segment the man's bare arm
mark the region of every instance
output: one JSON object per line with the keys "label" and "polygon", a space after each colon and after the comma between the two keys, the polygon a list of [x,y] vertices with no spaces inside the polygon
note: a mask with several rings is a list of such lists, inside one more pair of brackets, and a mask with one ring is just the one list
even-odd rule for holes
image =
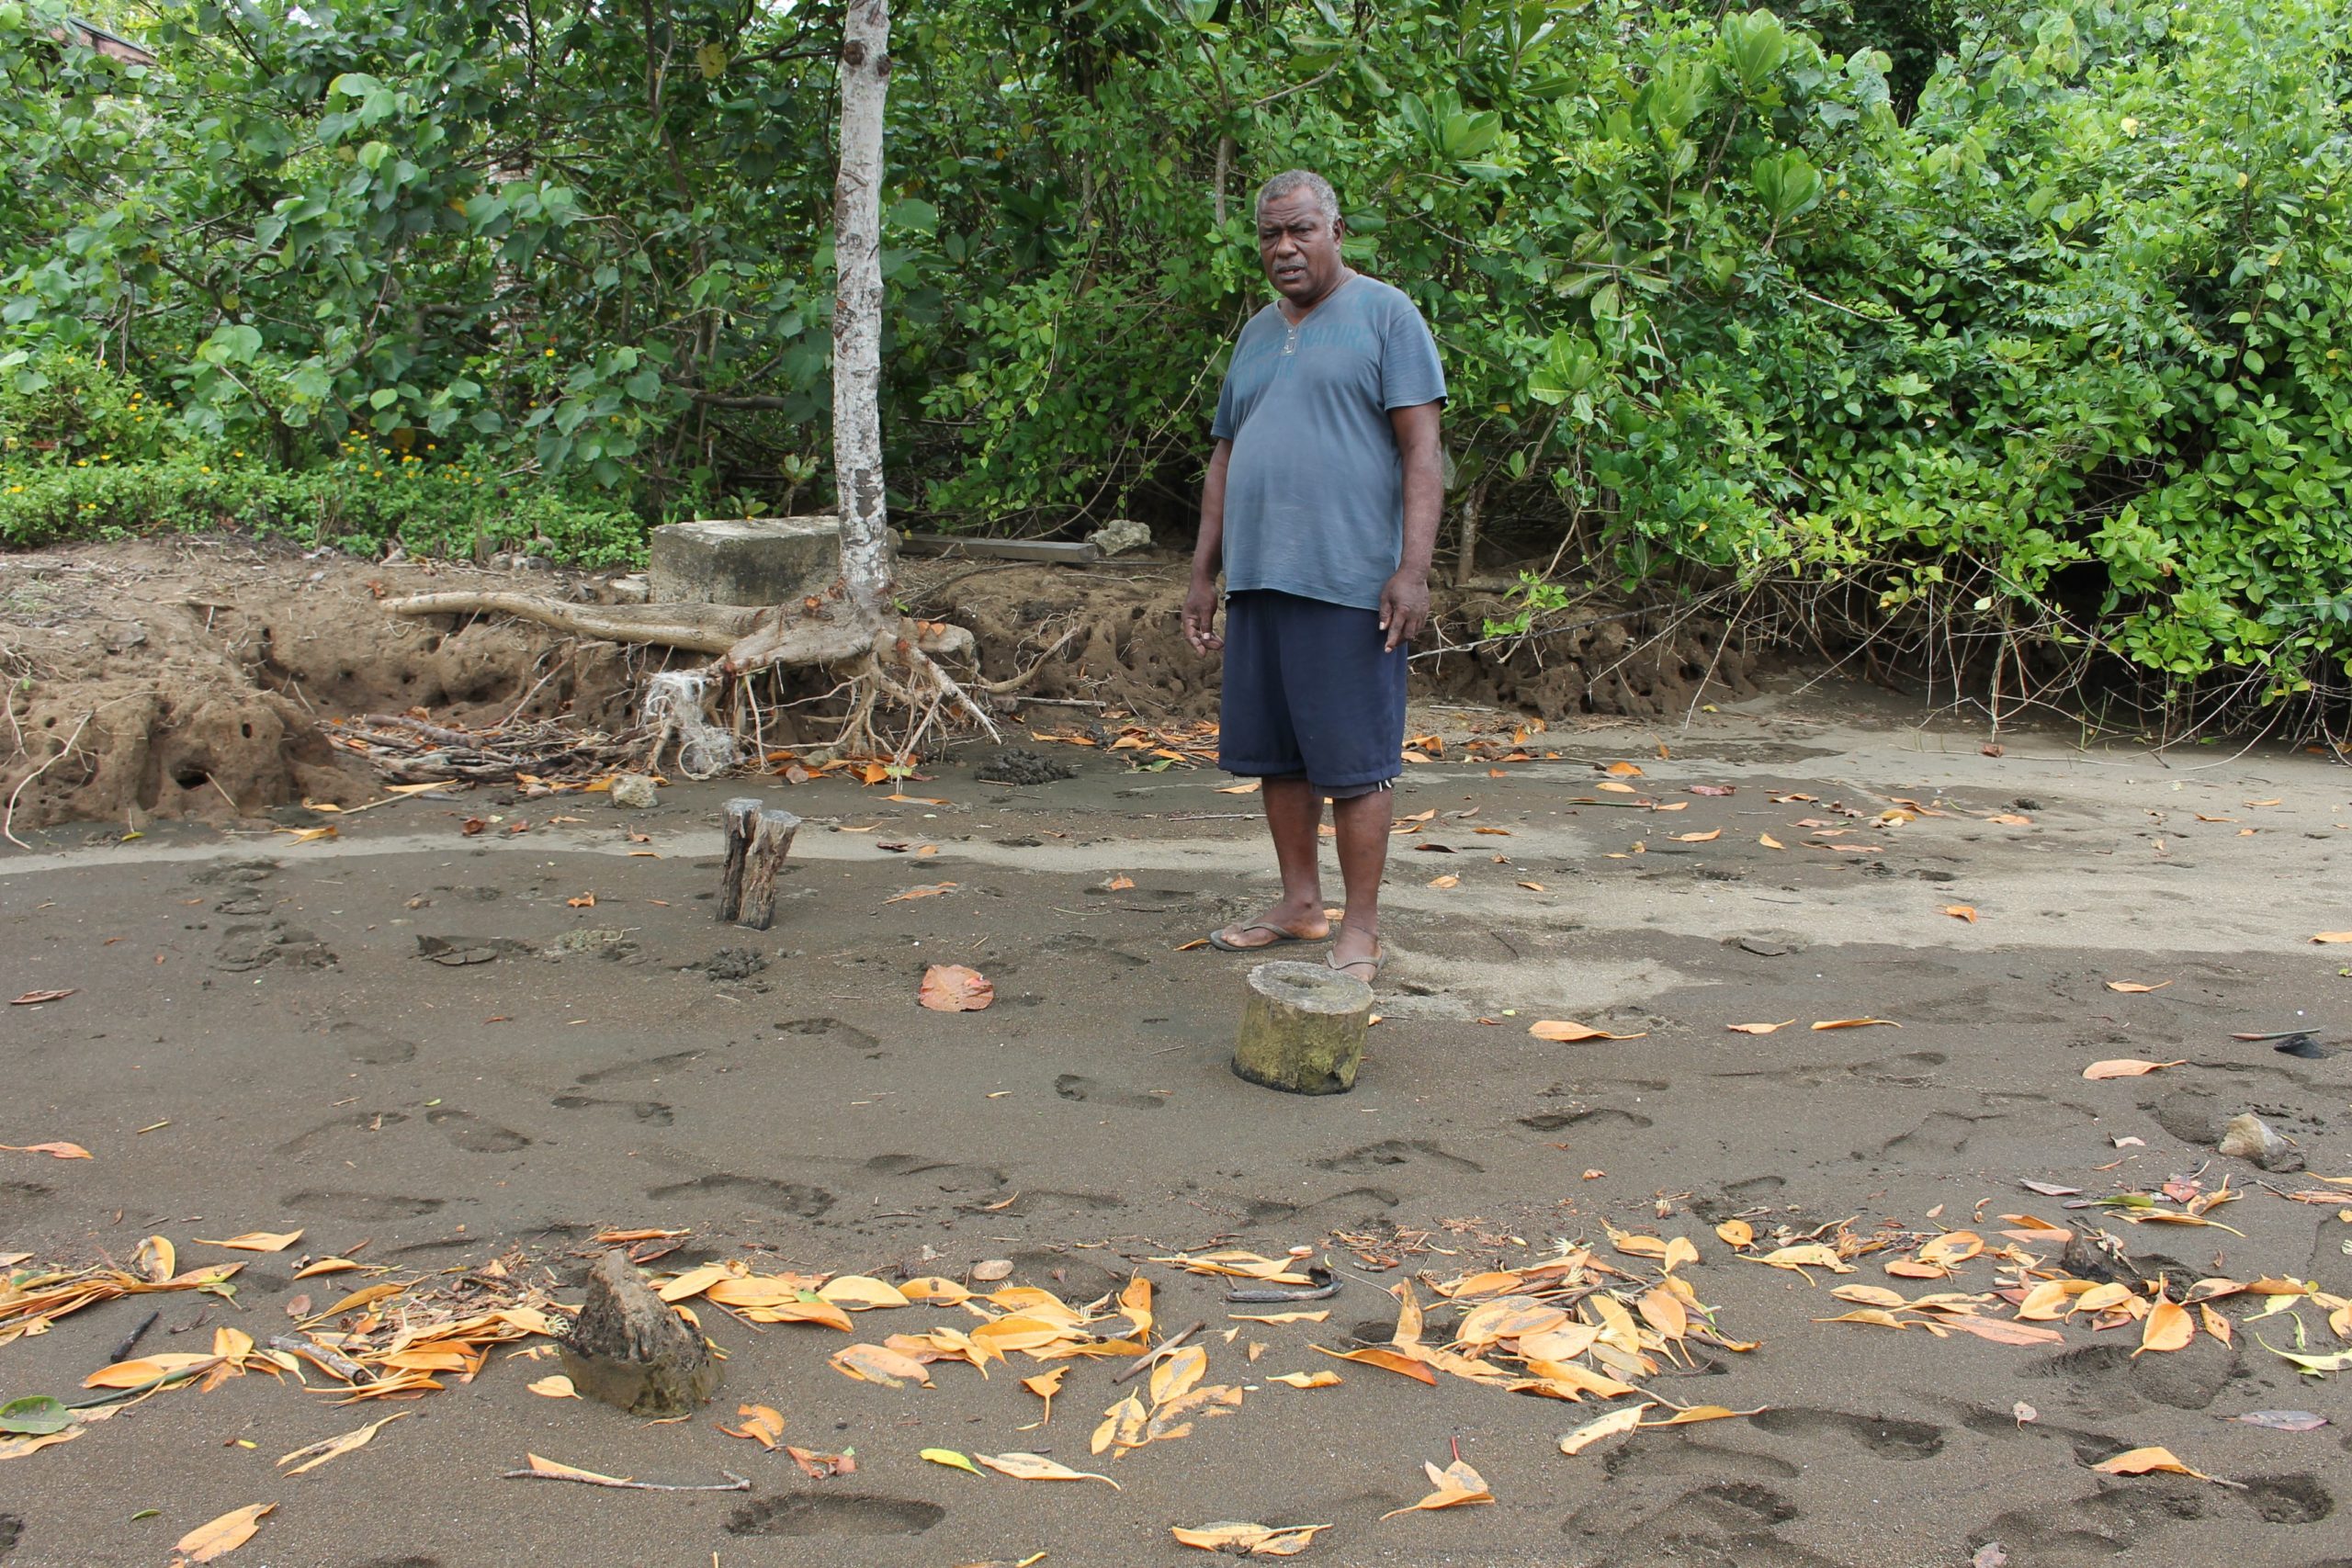
{"label": "man's bare arm", "polygon": [[1428,578],[1442,505],[1442,403],[1435,401],[1391,410],[1389,417],[1399,450],[1403,481],[1403,538],[1400,566],[1384,588],[1381,599],[1381,628],[1388,634],[1385,647],[1389,650],[1413,639],[1427,621],[1429,604]]}
{"label": "man's bare arm", "polygon": [[1219,439],[1216,444],[1204,482],[1199,526],[1191,582],[1182,614],[1183,633],[1196,651],[1205,652],[1222,648],[1223,640],[1214,630],[1217,605],[1216,581],[1221,568],[1224,494],[1232,446],[1230,439]]}

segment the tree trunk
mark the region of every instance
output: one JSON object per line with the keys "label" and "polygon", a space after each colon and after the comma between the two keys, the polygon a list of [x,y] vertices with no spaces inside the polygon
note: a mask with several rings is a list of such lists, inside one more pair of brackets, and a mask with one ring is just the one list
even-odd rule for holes
{"label": "tree trunk", "polygon": [[877,652],[897,638],[897,616],[891,604],[893,560],[888,527],[879,408],[879,350],[884,292],[879,262],[880,192],[884,178],[884,116],[889,71],[888,0],[851,0],[845,11],[840,70],[840,149],[834,206],[837,287],[833,325],[833,462],[842,533],[842,564],[848,600],[875,637]]}
{"label": "tree trunk", "polygon": [[1462,508],[1454,582],[1457,587],[1467,586],[1476,571],[1476,558],[1480,537],[1483,504],[1491,475],[1485,475],[1473,483],[1464,499]]}

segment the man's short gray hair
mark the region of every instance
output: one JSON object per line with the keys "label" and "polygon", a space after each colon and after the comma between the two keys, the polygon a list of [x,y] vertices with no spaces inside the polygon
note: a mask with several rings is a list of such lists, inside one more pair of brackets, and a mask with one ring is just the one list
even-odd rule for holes
{"label": "man's short gray hair", "polygon": [[1317,212],[1327,220],[1336,223],[1340,218],[1340,205],[1335,190],[1327,179],[1318,174],[1306,169],[1292,169],[1273,175],[1261,186],[1256,198],[1254,216],[1261,220],[1269,203],[1304,192],[1311,197]]}

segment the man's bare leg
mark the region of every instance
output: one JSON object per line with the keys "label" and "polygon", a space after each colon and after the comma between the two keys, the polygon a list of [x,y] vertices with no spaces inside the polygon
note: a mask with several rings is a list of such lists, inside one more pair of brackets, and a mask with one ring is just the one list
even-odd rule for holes
{"label": "man's bare leg", "polygon": [[1345,914],[1329,962],[1333,965],[1367,979],[1374,972],[1381,949],[1378,938],[1378,903],[1392,819],[1394,792],[1385,789],[1332,803],[1338,853],[1345,891]]}
{"label": "man's bare leg", "polygon": [[1271,945],[1280,940],[1267,927],[1302,938],[1317,941],[1330,933],[1320,894],[1318,832],[1323,797],[1305,778],[1268,778],[1262,787],[1263,810],[1273,842],[1283,891],[1282,900],[1258,918],[1226,928],[1220,934],[1233,948],[1251,948]]}

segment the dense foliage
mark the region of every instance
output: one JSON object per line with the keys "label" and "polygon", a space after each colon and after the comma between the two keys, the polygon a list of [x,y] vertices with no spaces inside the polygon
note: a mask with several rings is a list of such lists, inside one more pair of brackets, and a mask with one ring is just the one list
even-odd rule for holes
{"label": "dense foliage", "polygon": [[[888,422],[899,508],[946,527],[1046,527],[1125,511],[1181,524],[1194,483],[1224,343],[1264,297],[1250,243],[1250,191],[1276,168],[1317,165],[1342,188],[1355,261],[1412,292],[1436,326],[1453,382],[1453,501],[1555,579],[1852,581],[1889,620],[2109,650],[2170,682],[2220,682],[2255,701],[2340,687],[2352,653],[2352,378],[2337,341],[2352,300],[2352,15],[2336,0],[2117,0],[1960,9],[1946,0],[1804,0],[1780,13],[1610,0],[963,0],[900,7],[892,90]],[[781,507],[821,493],[828,347],[832,8],[775,0],[393,0],[306,8],[221,0],[87,12],[155,51],[153,69],[54,41],[51,0],[0,0],[0,540],[209,515],[262,516],[321,537],[619,539],[615,515]],[[138,463],[167,503],[98,468]]]}

